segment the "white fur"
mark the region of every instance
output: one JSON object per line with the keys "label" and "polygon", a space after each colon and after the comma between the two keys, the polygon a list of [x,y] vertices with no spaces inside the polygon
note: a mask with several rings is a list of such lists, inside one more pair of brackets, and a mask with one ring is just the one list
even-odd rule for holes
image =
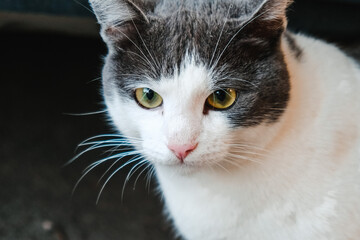
{"label": "white fur", "polygon": [[[187,239],[295,240],[334,240],[359,239],[360,232],[360,69],[355,63],[336,48],[318,40],[297,35],[295,39],[304,51],[300,61],[295,59],[284,40],[282,46],[291,77],[291,91],[289,105],[278,123],[248,128],[233,129],[221,112],[211,111],[206,116],[201,111],[206,98],[212,91],[211,80],[212,74],[204,67],[195,64],[190,54],[179,74],[172,79],[163,79],[134,87],[148,87],[159,93],[164,99],[163,107],[153,110],[141,109],[133,100],[125,100],[118,96],[114,87],[113,97],[107,97],[106,101],[115,124],[126,136],[141,138],[142,143],[134,143],[155,166],[158,178],[165,200],[166,206],[179,233]],[[199,142],[198,146],[185,160],[185,165],[181,163],[167,147],[169,140],[180,144]],[[236,158],[235,143],[246,143],[245,153]],[[224,160],[231,159],[232,163]]]}

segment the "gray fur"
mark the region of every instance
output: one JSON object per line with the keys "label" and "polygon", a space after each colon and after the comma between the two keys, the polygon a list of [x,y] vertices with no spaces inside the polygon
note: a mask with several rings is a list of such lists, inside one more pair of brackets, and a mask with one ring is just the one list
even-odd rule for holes
{"label": "gray fur", "polygon": [[287,41],[290,48],[294,54],[294,56],[298,59],[300,59],[303,53],[303,51],[298,45],[296,41],[290,32],[285,32],[284,36],[285,36],[286,41]]}
{"label": "gray fur", "polygon": [[[90,0],[103,30],[103,37],[110,49],[104,70],[104,86],[105,90],[110,86],[117,86],[122,95],[132,100],[133,96],[133,90],[130,86],[133,81],[145,81],[150,78],[155,80],[163,76],[170,77],[179,71],[184,58],[187,53],[196,53],[198,63],[204,64],[218,76],[214,81],[215,88],[235,88],[238,92],[238,99],[234,106],[223,112],[235,126],[250,126],[264,122],[276,121],[285,109],[289,98],[289,77],[280,47],[281,40],[286,26],[285,10],[289,2],[285,0],[258,0],[254,1],[218,0],[211,1],[207,0],[194,1],[190,0],[178,1],[173,0],[153,1],[138,1],[114,0],[108,1]],[[114,11],[109,8],[108,3],[115,4],[114,9],[126,8],[127,15],[122,11],[117,20],[106,20],[107,11]],[[135,74],[139,77],[128,77]],[[213,109],[205,109],[205,113]]]}

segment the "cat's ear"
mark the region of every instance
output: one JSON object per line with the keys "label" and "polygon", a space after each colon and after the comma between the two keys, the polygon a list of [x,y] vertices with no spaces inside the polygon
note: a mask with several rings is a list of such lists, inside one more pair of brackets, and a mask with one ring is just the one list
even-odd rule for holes
{"label": "cat's ear", "polygon": [[153,6],[153,1],[145,1],[137,0],[136,2],[131,0],[89,0],[92,7],[100,25],[101,25],[101,35],[106,43],[120,42],[118,43],[130,41],[137,32],[140,26],[149,22],[146,12]]}
{"label": "cat's ear", "polygon": [[253,17],[258,17],[259,19],[268,20],[286,20],[286,10],[291,3],[294,1],[292,0],[260,0],[261,4],[256,7],[254,12],[252,13]]}
{"label": "cat's ear", "polygon": [[267,36],[278,35],[283,32],[286,28],[287,24],[286,11],[288,7],[294,0],[247,0],[245,2],[248,14],[244,17],[247,19],[242,18],[241,20],[244,26],[245,32],[247,28],[251,31],[256,35],[262,35]]}

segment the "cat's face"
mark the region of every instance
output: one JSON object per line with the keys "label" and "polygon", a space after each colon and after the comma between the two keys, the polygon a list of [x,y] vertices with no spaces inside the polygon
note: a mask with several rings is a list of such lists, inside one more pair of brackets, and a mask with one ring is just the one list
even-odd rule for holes
{"label": "cat's face", "polygon": [[288,74],[280,47],[281,35],[284,29],[286,1],[282,5],[271,1],[253,1],[258,3],[231,4],[230,1],[200,1],[196,4],[191,2],[168,1],[140,3],[135,4],[127,1],[106,1],[114,7],[94,0],[92,4],[102,25],[102,34],[109,47],[109,51],[103,72],[103,79],[105,100],[111,117],[115,125],[135,146],[152,163],[188,167],[198,167],[219,165],[233,161],[241,161],[242,152],[255,152],[251,146],[261,141],[261,134],[278,120],[286,106],[289,96],[289,85]]}

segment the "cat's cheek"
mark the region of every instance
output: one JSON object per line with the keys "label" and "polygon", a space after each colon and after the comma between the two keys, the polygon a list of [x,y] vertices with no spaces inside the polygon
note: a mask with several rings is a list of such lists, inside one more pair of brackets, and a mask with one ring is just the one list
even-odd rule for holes
{"label": "cat's cheek", "polygon": [[142,148],[143,156],[149,161],[153,164],[170,165],[175,165],[179,164],[179,161],[172,152],[168,149],[166,145],[162,140],[149,137],[150,138],[146,138],[142,144]]}
{"label": "cat's cheek", "polygon": [[[105,100],[108,107],[108,112],[116,128],[126,137],[132,142],[134,147],[148,160],[153,163],[169,164],[169,162],[176,161],[176,159],[165,145],[166,140],[163,128],[163,118],[161,109],[148,110],[140,107],[135,101],[125,98],[114,92],[110,95],[106,96]],[[133,142],[132,139],[136,139]]]}
{"label": "cat's cheek", "polygon": [[113,93],[113,94],[105,96],[105,101],[108,108],[107,108],[110,118],[117,129],[126,137],[139,138],[140,136],[135,125],[130,123],[133,115],[134,115],[131,100],[123,98],[116,93]]}
{"label": "cat's cheek", "polygon": [[167,142],[164,131],[164,120],[161,108],[152,110],[148,110],[137,107],[136,111],[133,112],[131,124],[135,126],[140,135],[141,142],[139,145],[139,150],[146,159],[153,163],[172,164],[176,162],[176,160],[169,149],[167,147]]}

